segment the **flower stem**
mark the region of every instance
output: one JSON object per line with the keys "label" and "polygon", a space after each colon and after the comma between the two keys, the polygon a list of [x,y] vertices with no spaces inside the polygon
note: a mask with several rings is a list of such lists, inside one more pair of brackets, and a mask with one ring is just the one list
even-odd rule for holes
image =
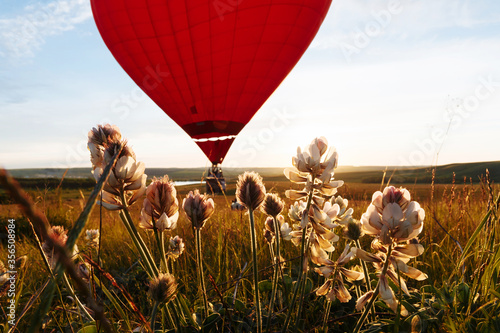
{"label": "flower stem", "polygon": [[270,322],[273,312],[274,302],[276,297],[279,274],[281,267],[280,243],[281,234],[279,221],[276,216],[273,216],[274,226],[275,232],[275,236],[276,254],[273,254],[273,249],[271,244],[271,258],[275,258],[274,263],[274,270],[273,283],[271,301],[270,300],[269,316],[267,322],[267,329],[269,332],[270,326]]}
{"label": "flower stem", "polygon": [[126,221],[128,225],[127,229],[141,255],[143,260],[148,263],[151,268],[152,273],[152,277],[158,276],[159,271],[155,264],[151,254],[148,248],[142,239],[135,226],[132,218],[128,209],[127,200],[126,200],[124,191],[120,191],[120,196],[122,203],[124,207],[121,212],[123,212]]}
{"label": "flower stem", "polygon": [[[353,333],[358,333],[364,323],[365,320],[379,293],[380,285],[380,278],[379,280],[371,298],[369,302],[365,308],[362,314],[362,315],[358,321],[354,330],[353,329]],[[387,256],[382,269],[380,276],[382,276],[386,274],[389,264],[390,260],[390,256],[392,252],[392,244],[389,245]]]}
{"label": "flower stem", "polygon": [[89,313],[79,299],[75,293],[75,292],[68,279],[67,275],[64,272],[62,275],[63,281],[68,291],[74,299],[78,306],[82,311],[89,319],[93,321],[94,319]]}
{"label": "flower stem", "polygon": [[279,266],[278,258],[274,253],[273,247],[272,244],[269,244],[271,256],[273,263],[274,267],[273,276],[273,282],[271,295],[268,314],[267,322],[266,324],[267,330],[269,333],[270,327],[271,318],[274,312],[274,303],[276,295],[277,290],[278,274],[278,264]]}
{"label": "flower stem", "polygon": [[199,281],[202,292],[203,300],[204,304],[205,318],[208,317],[209,313],[208,303],[205,285],[203,267],[202,261],[201,242],[201,231],[199,228],[195,228],[195,238],[197,253],[197,260],[199,276]]}
{"label": "flower stem", "polygon": [[[367,267],[366,263],[365,261],[360,259],[360,260],[365,278],[366,290],[367,288],[366,292],[372,291],[371,290],[371,281]],[[358,238],[356,241],[355,239],[355,246],[359,249],[361,249],[361,246]],[[375,319],[375,311],[373,307],[370,310],[372,317],[372,319]]]}
{"label": "flower stem", "polygon": [[327,301],[327,305],[326,307],[325,314],[323,322],[323,331],[326,333],[328,332],[328,322],[331,306],[332,301]]}
{"label": "flower stem", "polygon": [[165,252],[164,241],[164,232],[159,232],[155,225],[154,229],[155,238],[158,245],[159,250],[161,259],[160,270],[161,272],[161,265],[165,266],[164,267],[164,272],[169,273]]}
{"label": "flower stem", "polygon": [[257,333],[260,333],[262,330],[261,309],[260,305],[260,301],[258,283],[259,282],[258,275],[257,250],[257,245],[255,227],[254,217],[253,210],[249,208],[250,231],[251,237],[252,249],[253,269],[254,291],[254,297],[256,309],[257,325]]}
{"label": "flower stem", "polygon": [[[296,301],[303,274],[303,270],[305,257],[306,245],[306,240],[307,224],[303,229],[301,242],[300,261],[300,273],[296,282],[294,293],[292,298],[284,325],[282,331],[284,333],[287,331],[289,323],[290,323],[291,315],[293,311]],[[305,216],[301,217],[308,219],[308,216],[313,196],[314,190],[311,190],[309,193],[306,208],[303,212]],[[312,182],[314,185],[314,178],[312,178]]]}
{"label": "flower stem", "polygon": [[150,327],[151,325],[151,329],[154,333],[155,329],[155,322],[158,309],[160,303],[157,300],[154,304],[152,311],[151,318]]}
{"label": "flower stem", "polygon": [[157,276],[154,272],[153,268],[152,268],[149,260],[147,259],[143,249],[140,245],[138,241],[130,227],[130,225],[123,211],[120,211],[119,215],[121,220],[126,228],[135,246],[138,251],[146,270],[150,278]]}
{"label": "flower stem", "polygon": [[[365,276],[365,281],[367,290],[365,291],[367,292],[371,291],[371,281],[369,276],[367,267],[366,262],[360,259],[363,270],[363,272]],[[359,240],[355,240],[355,246],[359,249],[361,249],[361,246]]]}

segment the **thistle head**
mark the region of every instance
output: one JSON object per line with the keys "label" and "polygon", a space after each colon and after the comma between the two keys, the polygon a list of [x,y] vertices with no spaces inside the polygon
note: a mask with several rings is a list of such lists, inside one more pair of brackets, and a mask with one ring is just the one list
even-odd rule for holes
{"label": "thistle head", "polygon": [[260,175],[254,172],[246,172],[238,177],[236,192],[236,197],[239,203],[243,204],[249,209],[254,210],[258,209],[264,200],[266,195],[266,191]]}
{"label": "thistle head", "polygon": [[280,199],[278,195],[276,194],[267,193],[261,207],[262,211],[266,213],[268,215],[274,217],[278,216],[282,211],[284,207],[284,202]]}
{"label": "thistle head", "polygon": [[350,240],[355,241],[359,239],[363,234],[360,222],[351,218],[349,222],[347,224],[344,229],[344,237]]}
{"label": "thistle head", "polygon": [[148,295],[155,301],[161,303],[167,303],[175,297],[177,286],[177,284],[173,275],[169,274],[160,273],[158,276],[150,281]]}

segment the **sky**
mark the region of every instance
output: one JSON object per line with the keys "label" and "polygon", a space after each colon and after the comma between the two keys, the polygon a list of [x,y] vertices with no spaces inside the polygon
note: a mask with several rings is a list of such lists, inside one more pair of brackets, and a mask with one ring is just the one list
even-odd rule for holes
{"label": "sky", "polygon": [[[339,151],[339,165],[411,166],[500,160],[500,2],[496,0],[334,0],[320,31],[298,64],[238,136],[222,165],[226,167],[288,167],[298,146],[305,147],[314,137],[323,136]],[[120,67],[104,44],[96,28],[88,0],[1,0],[0,8],[0,166],[7,168],[91,167],[86,146],[88,131],[98,124],[110,123],[118,126],[140,160],[148,167],[189,167],[208,166],[209,162],[194,142],[140,90]]]}

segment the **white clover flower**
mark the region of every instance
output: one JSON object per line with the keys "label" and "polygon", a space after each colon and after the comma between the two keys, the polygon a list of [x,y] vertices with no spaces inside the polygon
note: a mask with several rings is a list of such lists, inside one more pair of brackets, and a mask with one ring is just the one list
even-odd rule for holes
{"label": "white clover flower", "polygon": [[100,234],[98,229],[88,229],[85,234],[85,238],[87,245],[93,248],[97,248],[99,244],[99,238]]}
{"label": "white clover flower", "polygon": [[372,201],[366,212],[362,215],[361,222],[363,229],[366,234],[373,235],[379,238],[385,244],[409,240],[416,237],[423,230],[423,221],[425,217],[425,212],[416,201],[410,201],[410,194],[407,190],[402,188],[398,189],[392,186],[385,188],[383,193],[378,191],[373,194]]}

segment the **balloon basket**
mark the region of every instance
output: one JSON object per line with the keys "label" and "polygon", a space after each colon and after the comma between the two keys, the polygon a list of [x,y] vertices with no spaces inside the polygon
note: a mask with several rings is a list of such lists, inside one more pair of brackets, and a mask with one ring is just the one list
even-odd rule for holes
{"label": "balloon basket", "polygon": [[226,182],[222,172],[221,168],[216,165],[214,165],[208,170],[208,174],[205,180],[206,186],[206,193],[216,194],[220,193],[224,193],[226,189]]}

